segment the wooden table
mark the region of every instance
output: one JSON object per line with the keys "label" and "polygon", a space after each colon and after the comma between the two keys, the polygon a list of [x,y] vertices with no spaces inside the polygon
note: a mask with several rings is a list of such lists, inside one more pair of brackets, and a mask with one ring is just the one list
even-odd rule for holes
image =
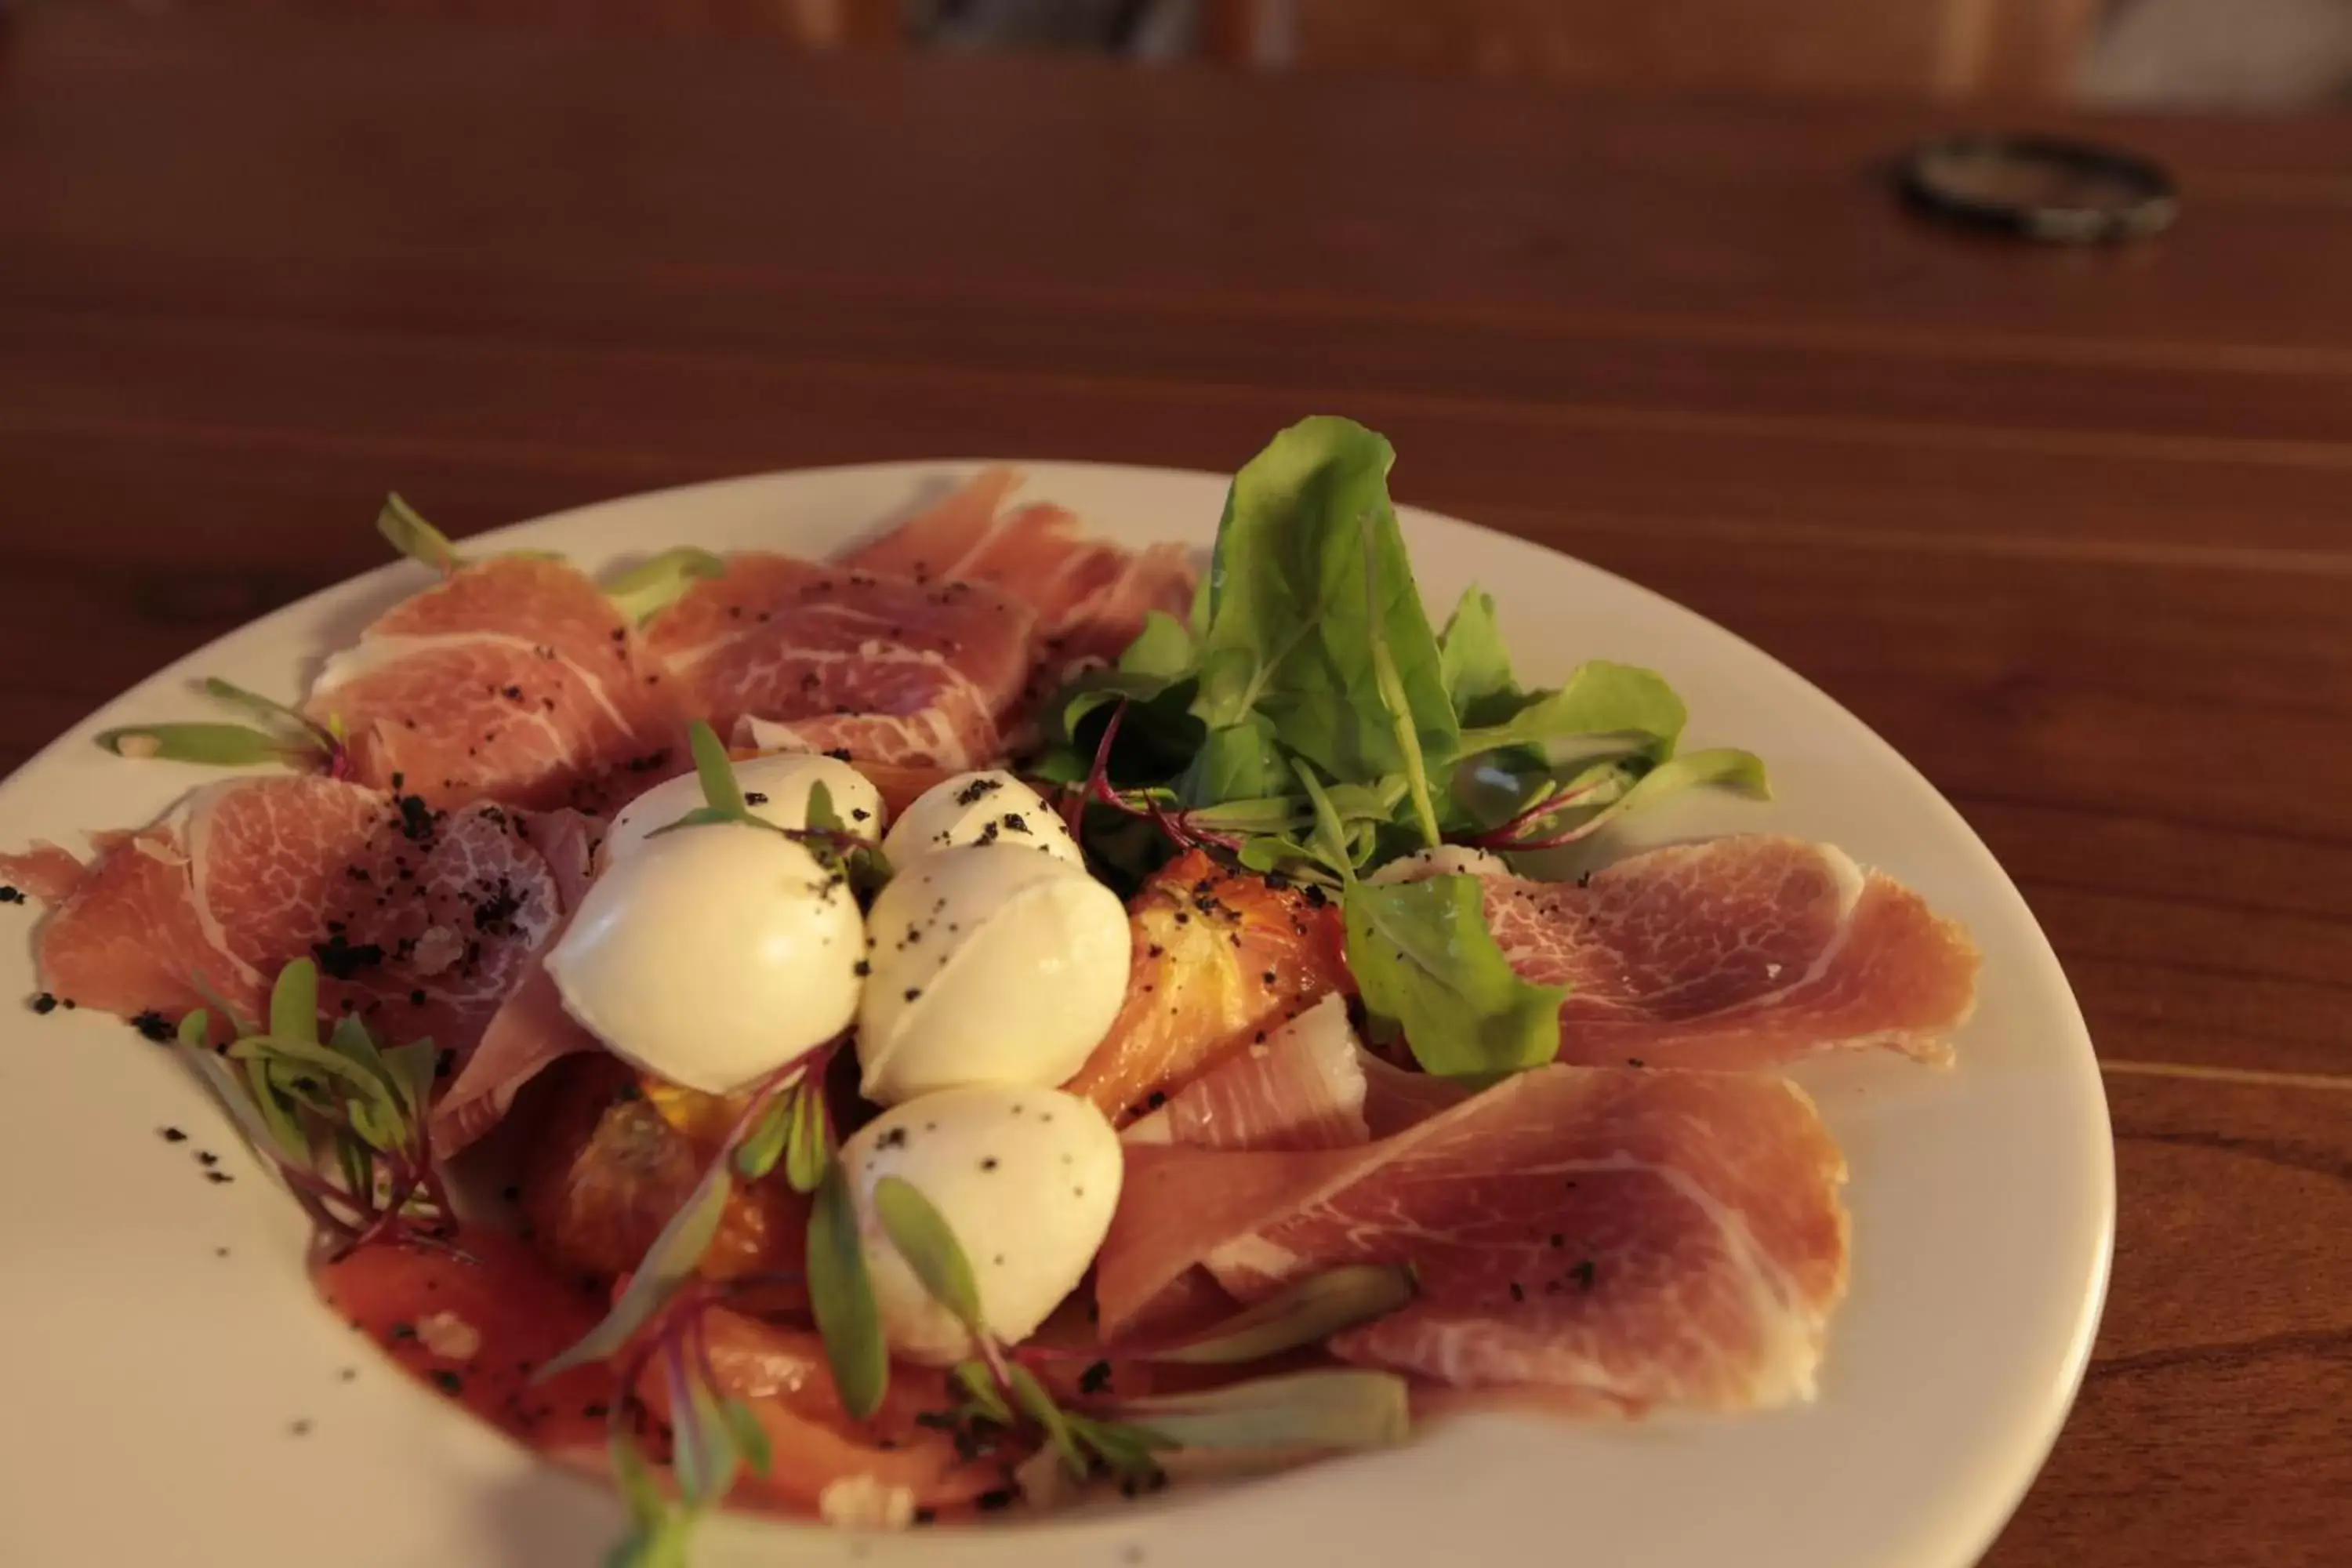
{"label": "wooden table", "polygon": [[2112,1302],[2082,1401],[2042,1479],[1990,1560],[2000,1568],[2352,1563],[2352,121],[2129,121],[2098,128],[2174,165],[2188,202],[2177,233],[2137,250],[2047,251],[1953,235],[1896,212],[1873,166],[1950,112],[1675,105],[1458,87],[1262,80],[1045,62],[786,61],[762,57],[33,11],[0,41],[0,559],[9,597],[0,670],[0,761],[12,764],[104,698],[209,637],[379,558],[368,521],[389,483],[459,532],[613,494],[740,471],[900,456],[1005,453],[1229,467],[1302,411],[1349,411],[1396,439],[1402,496],[1517,531],[1655,586],[1762,644],[1859,711],[1954,798],[2025,889],[2078,987],[2109,1070],[2124,1202]]}

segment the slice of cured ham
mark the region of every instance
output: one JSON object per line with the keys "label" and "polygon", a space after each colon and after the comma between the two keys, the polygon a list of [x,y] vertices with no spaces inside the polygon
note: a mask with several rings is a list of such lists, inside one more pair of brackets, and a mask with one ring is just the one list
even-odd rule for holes
{"label": "slice of cured ham", "polygon": [[1209,1149],[1303,1150],[1362,1144],[1370,1137],[1365,1112],[1367,1078],[1343,997],[1334,993],[1268,1035],[1265,1042],[1245,1046],[1171,1097],[1164,1107],[1130,1125],[1123,1135],[1128,1144],[1175,1144]]}
{"label": "slice of cured ham", "polygon": [[1338,907],[1297,889],[1277,889],[1257,876],[1223,869],[1196,849],[1163,867],[1129,904],[1132,955],[1128,994],[1108,1032],[1066,1089],[1090,1100],[1119,1126],[1158,1106],[1153,1096],[1164,1098],[1234,1052],[1255,1043],[1324,995],[1349,989]]}
{"label": "slice of cured ham", "polygon": [[724,575],[697,583],[653,624],[648,638],[695,711],[738,742],[762,750],[843,751],[854,759],[899,766],[966,769],[995,760],[1002,752],[1000,724],[1019,697],[1027,671],[1034,616],[1025,605],[985,586],[880,575],[772,553],[730,556]]}
{"label": "slice of cured ham", "polygon": [[1936,915],[1916,894],[1878,871],[1864,871],[1837,848],[1780,837],[1746,836],[1647,851],[1592,874],[1585,885],[1493,879],[1485,886],[1488,925],[1517,970],[1531,980],[1571,987],[1560,1015],[1563,1061],[1736,1068],[1770,1066],[1834,1047],[1886,1046],[1932,1062],[1949,1059],[1948,1036],[1972,1011],[1979,952],[1962,926]]}
{"label": "slice of cured ham", "polygon": [[[109,837],[69,888],[48,882],[56,904],[36,937],[42,983],[54,995],[131,1017],[152,1013],[171,1021],[195,1008],[225,1004],[250,1021],[263,1015],[271,981],[288,961],[309,954],[320,963],[323,1010],[358,1013],[384,1041],[429,1037],[460,1052],[470,1047],[585,880],[592,833],[576,813],[528,814],[483,804],[439,813],[420,799],[316,777],[251,777],[199,789],[157,826]],[[18,861],[0,857],[0,876]]]}
{"label": "slice of cured ham", "polygon": [[1845,1165],[1802,1091],[1777,1077],[1553,1066],[1517,1075],[1388,1138],[1350,1150],[1228,1153],[1176,1147],[1131,1149],[1120,1207],[1097,1267],[1101,1330],[1107,1340],[1192,1265],[1203,1263],[1243,1300],[1264,1298],[1286,1282],[1348,1262],[1405,1263],[1418,1270],[1421,1294],[1399,1312],[1335,1336],[1328,1348],[1340,1358],[1466,1386],[1537,1385],[1600,1407],[1755,1408],[1811,1394],[1827,1321],[1845,1286],[1847,1223],[1839,1197]]}
{"label": "slice of cured ham", "polygon": [[383,789],[405,789],[443,808],[484,799],[531,808],[604,805],[609,781],[636,773],[677,768],[685,717],[671,689],[621,614],[585,574],[559,560],[505,555],[458,567],[446,580],[395,605],[369,626],[356,645],[327,660],[303,711],[319,723],[339,721],[348,732],[354,778]]}
{"label": "slice of cured ham", "polygon": [[1042,658],[1039,679],[1048,687],[1081,663],[1113,661],[1140,630],[1147,612],[1155,608],[1181,616],[1188,612],[1198,579],[1188,551],[1179,544],[1153,544],[1138,552],[1088,535],[1078,515],[1052,503],[1005,504],[1023,479],[1015,469],[986,468],[971,481],[846,557],[848,565],[929,581],[961,580],[987,584],[1017,597],[1035,610]]}

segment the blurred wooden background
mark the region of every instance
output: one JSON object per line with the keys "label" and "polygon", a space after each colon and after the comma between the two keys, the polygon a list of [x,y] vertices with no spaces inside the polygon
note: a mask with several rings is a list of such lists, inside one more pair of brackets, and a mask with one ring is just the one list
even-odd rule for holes
{"label": "blurred wooden background", "polygon": [[[1475,76],[1678,89],[2052,98],[2067,87],[2105,0],[1193,0],[1185,16],[1201,58],[1252,68]],[[803,50],[904,47],[919,37],[907,0],[137,0],[137,8],[362,14],[397,19],[614,35],[757,41]],[[1104,36],[1130,34],[1151,7],[1139,2],[1105,12]]]}

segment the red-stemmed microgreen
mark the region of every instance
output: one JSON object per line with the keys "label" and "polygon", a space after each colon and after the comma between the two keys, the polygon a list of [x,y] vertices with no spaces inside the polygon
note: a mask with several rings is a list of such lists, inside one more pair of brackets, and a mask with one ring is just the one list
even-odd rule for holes
{"label": "red-stemmed microgreen", "polygon": [[183,1056],[258,1154],[276,1167],[335,1257],[384,1237],[436,1243],[447,1240],[455,1216],[433,1160],[426,1113],[438,1056],[429,1038],[380,1048],[356,1015],[343,1015],[321,1040],[319,1028],[317,968],[306,957],[286,964],[272,987],[266,1030],[256,1033],[238,1024],[238,1037],[218,1053],[207,1045],[211,1016],[202,1008],[184,1017],[176,1037]]}
{"label": "red-stemmed microgreen", "polygon": [[862,1420],[878,1408],[887,1387],[888,1360],[824,1098],[827,1068],[846,1037],[838,1036],[756,1084],[694,1190],[666,1224],[605,1317],[590,1332],[539,1370],[539,1379],[593,1362],[612,1362],[625,1390],[657,1375],[669,1403],[677,1500],[662,1492],[636,1443],[635,1426],[617,1407],[607,1435],[615,1474],[631,1508],[631,1530],[609,1562],[642,1568],[681,1563],[685,1542],[700,1514],[722,1503],[742,1466],[766,1473],[766,1437],[747,1405],[723,1392],[709,1358],[706,1315],[733,1290],[780,1281],[778,1276],[713,1285],[698,1275],[740,1184],[764,1179],[781,1167],[795,1190],[814,1193],[803,1276],[845,1409]]}
{"label": "red-stemmed microgreen", "polygon": [[94,739],[100,746],[126,758],[173,761],[215,766],[249,766],[273,763],[299,768],[315,767],[333,779],[350,777],[351,764],[344,736],[335,724],[321,724],[289,706],[216,678],[209,678],[202,684],[206,695],[249,713],[260,721],[259,726],[214,721],[178,722],[117,727],[102,731]]}
{"label": "red-stemmed microgreen", "polygon": [[[1210,1396],[1066,1403],[1055,1398],[1024,1359],[993,1336],[984,1320],[974,1273],[950,1225],[920,1190],[901,1177],[883,1177],[873,1189],[874,1212],[886,1236],[932,1299],[965,1329],[977,1358],[957,1365],[951,1378],[961,1397],[950,1422],[970,1448],[989,1448],[999,1433],[1051,1449],[1074,1482],[1107,1474],[1129,1489],[1160,1481],[1160,1453],[1188,1447],[1261,1449],[1371,1447],[1402,1440],[1407,1419],[1403,1380],[1381,1372],[1309,1373],[1235,1384]],[[1370,1267],[1335,1271],[1302,1284],[1194,1342],[1164,1347],[1155,1359],[1234,1365],[1296,1349],[1395,1309],[1412,1297],[1412,1276],[1402,1268]]]}
{"label": "red-stemmed microgreen", "polygon": [[709,723],[697,719],[688,725],[688,746],[706,802],[646,836],[650,838],[700,826],[729,825],[750,826],[776,834],[804,846],[825,867],[847,879],[856,892],[868,895],[888,879],[891,870],[877,847],[853,830],[840,816],[825,784],[813,783],[805,805],[805,826],[793,828],[753,814],[737,778],[727,750]]}
{"label": "red-stemmed microgreen", "polygon": [[[1761,798],[1769,795],[1763,764],[1753,753],[1734,748],[1717,748],[1685,753],[1652,765],[1645,756],[1622,757],[1594,763],[1491,829],[1453,836],[1452,842],[1500,852],[1528,852],[1562,847],[1591,837],[1618,819],[1686,788],[1714,784]],[[1591,814],[1565,826],[1549,826],[1566,814],[1581,811]]]}
{"label": "red-stemmed microgreen", "polygon": [[1114,745],[1129,704],[1123,697],[1112,707],[1085,780],[1075,790],[1066,785],[1060,793],[1062,815],[1074,837],[1079,837],[1086,805],[1097,805],[1131,817],[1146,818],[1178,848],[1213,847],[1233,853],[1242,847],[1243,837],[1202,826],[1190,810],[1173,808],[1174,793],[1163,787],[1122,791],[1108,781],[1108,765]]}
{"label": "red-stemmed microgreen", "polygon": [[641,626],[681,597],[696,582],[721,577],[727,568],[723,558],[698,547],[680,546],[658,553],[604,584],[604,595],[631,624]]}

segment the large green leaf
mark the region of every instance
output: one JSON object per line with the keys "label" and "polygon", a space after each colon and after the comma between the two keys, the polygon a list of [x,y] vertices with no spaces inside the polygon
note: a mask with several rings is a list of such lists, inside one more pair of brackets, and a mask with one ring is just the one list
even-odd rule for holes
{"label": "large green leaf", "polygon": [[1458,725],[1446,689],[1437,642],[1420,601],[1385,481],[1394,453],[1385,439],[1350,420],[1318,416],[1285,430],[1235,476],[1228,498],[1212,569],[1202,651],[1201,715],[1215,732],[1259,715],[1287,748],[1338,781],[1360,783],[1446,765],[1459,751]]}
{"label": "large green leaf", "polygon": [[1516,974],[1486,926],[1479,879],[1456,874],[1393,884],[1356,883],[1348,888],[1343,905],[1348,964],[1370,1014],[1401,1028],[1416,1059],[1431,1074],[1481,1079],[1551,1061],[1559,1049],[1558,1014],[1567,988],[1537,985]]}

